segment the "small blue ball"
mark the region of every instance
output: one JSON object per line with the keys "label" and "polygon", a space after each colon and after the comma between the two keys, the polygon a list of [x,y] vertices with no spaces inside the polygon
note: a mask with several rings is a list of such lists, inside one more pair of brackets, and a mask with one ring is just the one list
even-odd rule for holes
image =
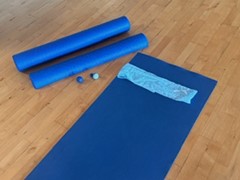
{"label": "small blue ball", "polygon": [[98,73],[95,73],[91,74],[91,77],[95,80],[99,79],[99,77],[100,77]]}
{"label": "small blue ball", "polygon": [[83,83],[84,82],[84,78],[80,76],[79,75],[76,79],[78,83]]}

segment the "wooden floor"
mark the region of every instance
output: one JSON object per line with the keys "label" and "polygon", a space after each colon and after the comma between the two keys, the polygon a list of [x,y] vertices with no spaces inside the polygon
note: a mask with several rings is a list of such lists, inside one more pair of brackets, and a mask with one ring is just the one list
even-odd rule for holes
{"label": "wooden floor", "polygon": [[[150,47],[143,52],[218,80],[218,84],[214,92],[197,121],[172,167],[166,179],[214,179],[218,180],[227,179],[240,180],[240,174],[240,28],[240,0],[80,0],[37,0],[33,1],[21,0],[0,0],[0,145],[0,179],[23,179],[40,161],[66,132],[112,80],[122,65],[130,60],[134,55],[128,56],[82,74],[86,79],[85,83],[80,85],[75,82],[75,77],[67,79],[41,90],[34,90],[29,80],[27,73],[19,73],[14,66],[11,56],[18,52],[53,40],[114,18],[126,14],[132,22],[132,30],[128,35],[144,32],[150,40]],[[99,72],[102,78],[97,81],[93,81],[88,77],[89,73],[95,71]]]}

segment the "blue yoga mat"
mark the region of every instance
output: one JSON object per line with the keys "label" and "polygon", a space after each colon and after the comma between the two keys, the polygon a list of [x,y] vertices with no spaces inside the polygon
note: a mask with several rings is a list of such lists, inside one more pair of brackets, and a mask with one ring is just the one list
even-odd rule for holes
{"label": "blue yoga mat", "polygon": [[99,97],[48,154],[29,175],[27,179],[37,180],[40,179],[70,179],[93,180],[159,180],[165,177],[178,153],[188,134],[208,99],[216,84],[216,81],[206,77],[146,55],[138,53],[130,63],[138,67],[161,77],[193,89],[197,90],[198,92],[189,104],[171,99],[149,91],[127,80],[115,78],[111,83]]}
{"label": "blue yoga mat", "polygon": [[96,26],[80,32],[73,34],[43,45],[21,52],[15,55],[13,55],[13,59],[16,66],[19,71],[23,71],[35,66],[43,63],[58,57],[62,56],[80,49],[91,45],[122,33],[127,32],[130,28],[130,23],[126,16],[121,17],[102,24]]}
{"label": "blue yoga mat", "polygon": [[116,59],[123,56],[148,47],[148,40],[144,34],[140,34],[133,36],[109,45],[79,56],[57,64],[48,67],[34,72],[30,74],[30,78],[34,87],[34,88],[38,89],[46,86],[56,82],[63,79],[92,68],[103,64]]}

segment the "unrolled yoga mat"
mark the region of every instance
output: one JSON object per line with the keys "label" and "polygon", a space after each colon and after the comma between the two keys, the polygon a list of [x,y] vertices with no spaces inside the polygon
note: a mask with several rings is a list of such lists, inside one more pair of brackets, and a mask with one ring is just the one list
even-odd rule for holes
{"label": "unrolled yoga mat", "polygon": [[146,55],[138,53],[130,63],[131,64],[173,82],[198,91],[192,100],[190,104],[173,100],[173,99],[151,92],[127,80],[115,78],[106,89],[48,154],[29,175],[27,179],[31,179],[35,180],[42,179],[70,179],[93,180],[159,180],[165,177],[178,153],[188,134],[208,99],[216,84],[216,81],[195,73]]}
{"label": "unrolled yoga mat", "polygon": [[144,34],[137,34],[139,35],[132,36],[125,39],[109,45],[79,56],[57,64],[48,67],[34,72],[30,74],[30,78],[34,87],[34,88],[38,89],[56,82],[63,79],[84,71],[89,69],[103,64],[116,59],[123,56],[148,47],[148,40]]}
{"label": "unrolled yoga mat", "polygon": [[19,71],[23,71],[35,66],[43,63],[58,57],[62,56],[93,44],[104,40],[111,37],[115,36],[121,33],[127,32],[130,28],[130,23],[126,16],[121,17],[102,24],[96,26],[80,32],[73,34],[43,45],[21,52],[13,56],[14,63]]}

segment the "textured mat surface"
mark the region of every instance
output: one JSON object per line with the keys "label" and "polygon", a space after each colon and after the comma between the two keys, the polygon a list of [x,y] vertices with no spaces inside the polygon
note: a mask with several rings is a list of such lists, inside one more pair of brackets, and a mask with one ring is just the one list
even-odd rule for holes
{"label": "textured mat surface", "polygon": [[187,136],[205,104],[208,98],[216,85],[216,81],[165,62],[143,54],[137,54],[130,63],[145,70],[172,81],[198,91],[190,104],[179,102],[149,91],[126,80],[115,78],[107,88],[49,153],[30,174],[26,179],[72,179],[95,180],[159,180],[165,177]]}

